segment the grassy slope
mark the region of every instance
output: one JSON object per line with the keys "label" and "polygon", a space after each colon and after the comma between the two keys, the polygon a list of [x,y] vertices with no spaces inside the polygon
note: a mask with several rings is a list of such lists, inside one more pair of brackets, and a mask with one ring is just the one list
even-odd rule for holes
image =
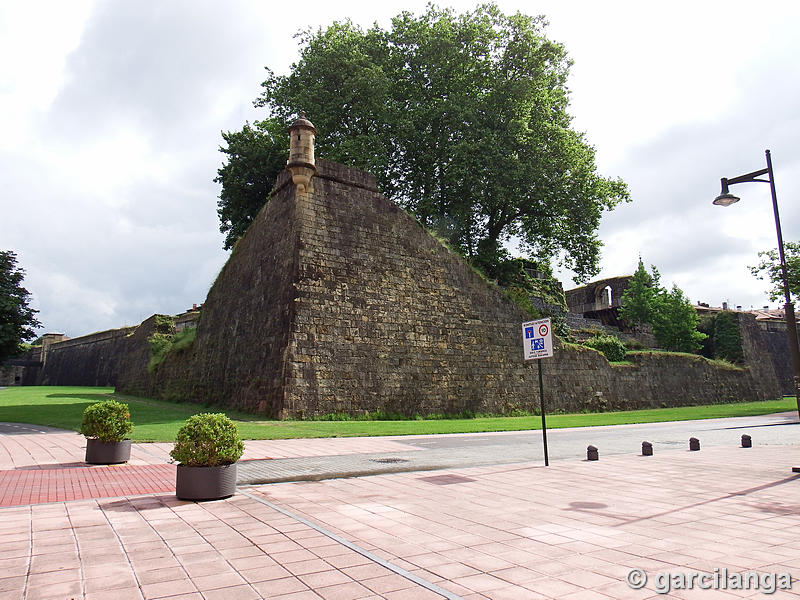
{"label": "grassy slope", "polygon": [[[75,430],[79,429],[83,410],[91,403],[112,397],[129,404],[135,428],[131,437],[136,441],[173,441],[177,431],[188,416],[201,412],[218,412],[222,410],[189,403],[180,404],[113,394],[112,388],[55,387],[19,387],[0,390],[0,421],[39,424]],[[438,420],[380,421],[257,421],[257,416],[225,410],[237,423],[243,439],[269,439],[425,434],[528,430],[541,428],[541,418],[536,416]],[[793,398],[787,397],[781,400],[721,405],[568,415],[548,415],[547,428],[556,428],[657,422],[766,414],[797,409]]]}

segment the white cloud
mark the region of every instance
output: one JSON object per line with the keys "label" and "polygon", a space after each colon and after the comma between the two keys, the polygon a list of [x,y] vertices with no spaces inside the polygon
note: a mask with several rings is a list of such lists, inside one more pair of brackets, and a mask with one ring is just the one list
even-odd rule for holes
{"label": "white cloud", "polygon": [[[251,107],[267,66],[284,74],[297,56],[296,32],[349,17],[366,28],[376,20],[385,26],[400,10],[423,11],[427,0],[377,3],[312,1],[301,6],[240,0],[222,3],[207,0],[146,3],[111,0],[100,2],[0,3],[0,182],[1,246],[17,251],[46,330],[78,334],[138,322],[154,312],[178,312],[201,301],[225,259],[216,214],[217,185],[212,181],[222,160],[220,130],[234,130],[263,113]],[[600,173],[627,180],[635,200],[605,217],[600,234],[605,243],[601,277],[633,272],[640,252],[647,263],[657,263],[667,284],[675,281],[694,300],[761,305],[766,303],[765,285],[750,275],[746,265],[757,263],[757,251],[775,246],[768,187],[758,183],[736,188],[743,201],[725,210],[711,205],[721,178],[762,168],[765,148],[772,148],[785,240],[800,240],[798,197],[800,73],[800,5],[793,1],[771,3],[768,17],[754,18],[750,2],[573,2],[500,0],[502,11],[548,15],[550,37],[564,43],[575,62],[570,80],[575,124],[596,147]],[[473,1],[446,2],[461,11],[475,8]]]}
{"label": "white cloud", "polygon": [[33,124],[49,106],[63,83],[64,69],[68,54],[79,44],[84,24],[91,7],[90,1],[78,0],[72,2],[5,2],[0,5],[0,55],[3,59],[0,63],[0,130],[4,131],[0,139],[0,150],[22,146],[30,140],[29,131]]}

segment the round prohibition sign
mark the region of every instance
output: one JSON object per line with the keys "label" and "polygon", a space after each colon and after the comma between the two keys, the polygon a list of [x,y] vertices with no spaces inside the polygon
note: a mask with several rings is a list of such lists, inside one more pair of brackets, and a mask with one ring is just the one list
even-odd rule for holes
{"label": "round prohibition sign", "polygon": [[547,324],[541,324],[539,327],[538,331],[540,336],[542,337],[546,337],[548,335],[549,331]]}

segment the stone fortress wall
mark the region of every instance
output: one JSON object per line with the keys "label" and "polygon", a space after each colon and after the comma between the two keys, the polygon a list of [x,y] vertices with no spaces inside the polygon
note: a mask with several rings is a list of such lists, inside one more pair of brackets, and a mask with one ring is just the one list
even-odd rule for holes
{"label": "stone fortress wall", "polygon": [[784,326],[784,330],[776,330],[768,328],[762,329],[761,334],[764,342],[767,355],[772,362],[776,373],[781,391],[785,395],[795,395],[795,390],[793,376],[791,368],[791,353],[787,337],[787,333]]}
{"label": "stone fortress wall", "polygon": [[[361,413],[374,410],[412,414],[480,412],[501,413],[539,408],[536,366],[522,362],[521,323],[531,317],[424,230],[413,218],[379,193],[372,175],[324,160],[312,160],[296,160],[295,173],[283,172],[272,195],[234,251],[207,296],[192,347],[169,356],[156,370],[147,371],[152,318],[134,330],[94,340],[97,353],[88,352],[92,343],[64,346],[59,361],[44,365],[43,380],[52,384],[114,382],[121,393],[221,404],[274,417],[308,417],[340,412]],[[547,410],[572,411],[670,406],[770,399],[781,396],[776,375],[754,321],[741,319],[746,368],[723,368],[698,356],[633,352],[630,365],[611,365],[597,351],[556,341],[554,358],[543,361]],[[313,145],[313,128],[300,124],[303,146]]]}
{"label": "stone fortress wall", "polygon": [[121,362],[127,351],[127,337],[136,327],[123,328],[99,332],[77,338],[69,339],[52,343],[43,353],[43,364],[37,382],[42,385],[61,385],[114,387]]}

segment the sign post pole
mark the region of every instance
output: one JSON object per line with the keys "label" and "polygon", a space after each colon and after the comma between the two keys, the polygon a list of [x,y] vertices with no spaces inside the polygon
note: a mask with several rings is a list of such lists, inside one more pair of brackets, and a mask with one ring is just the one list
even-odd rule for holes
{"label": "sign post pole", "polygon": [[544,458],[545,466],[549,466],[547,435],[545,413],[544,391],[542,369],[542,362],[540,359],[538,363],[539,387],[540,393],[541,417],[542,421],[542,431],[544,454]]}
{"label": "sign post pole", "polygon": [[542,368],[541,359],[553,356],[552,335],[552,329],[551,318],[522,323],[524,360],[538,360],[539,389],[542,423],[542,431],[545,466],[549,466],[549,461],[546,428],[546,417]]}

